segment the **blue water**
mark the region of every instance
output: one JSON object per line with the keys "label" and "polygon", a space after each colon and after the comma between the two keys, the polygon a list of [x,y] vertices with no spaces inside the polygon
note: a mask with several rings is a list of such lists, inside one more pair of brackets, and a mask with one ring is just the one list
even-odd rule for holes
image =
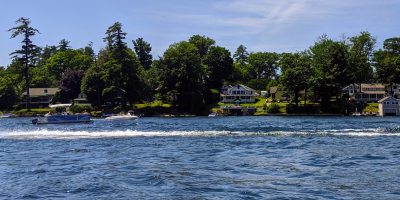
{"label": "blue water", "polygon": [[232,117],[210,118],[205,117],[185,118],[141,118],[135,121],[114,121],[96,120],[91,124],[65,125],[45,125],[37,126],[30,124],[31,118],[0,119],[0,199],[203,199],[400,199],[400,118],[394,117],[381,118],[376,117]]}

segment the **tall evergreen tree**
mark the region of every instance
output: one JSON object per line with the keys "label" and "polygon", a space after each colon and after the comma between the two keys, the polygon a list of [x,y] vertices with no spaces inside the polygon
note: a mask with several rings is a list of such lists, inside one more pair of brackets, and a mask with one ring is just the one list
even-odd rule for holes
{"label": "tall evergreen tree", "polygon": [[22,17],[16,21],[16,24],[19,24],[19,26],[14,27],[8,30],[8,31],[12,33],[11,38],[14,38],[18,36],[23,36],[22,44],[22,48],[19,50],[17,50],[10,54],[15,58],[19,59],[24,63],[25,67],[25,80],[27,97],[26,104],[26,108],[30,111],[30,92],[29,94],[30,82],[29,69],[34,63],[35,59],[39,53],[40,49],[32,43],[31,37],[35,35],[40,32],[36,29],[30,26],[30,19]]}
{"label": "tall evergreen tree", "polygon": [[233,56],[234,59],[236,63],[239,63],[243,65],[248,63],[249,54],[246,47],[244,45],[240,45],[235,52]]}
{"label": "tall evergreen tree", "polygon": [[63,39],[59,42],[58,49],[60,51],[65,51],[69,49],[70,49],[69,43],[71,42],[65,39]]}
{"label": "tall evergreen tree", "polygon": [[124,106],[126,101],[132,106],[133,102],[139,100],[141,89],[141,82],[138,75],[140,64],[138,60],[132,50],[128,48],[126,42],[124,41],[127,34],[122,31],[122,23],[116,22],[106,30],[106,36],[103,40],[107,42],[107,50],[110,54],[110,58],[104,63],[104,67],[106,71],[105,75],[109,86],[105,91],[109,91],[110,95],[112,92],[113,94],[118,93],[122,95],[122,102]]}
{"label": "tall evergreen tree", "polygon": [[134,45],[134,50],[136,54],[138,59],[141,64],[146,70],[150,68],[152,64],[152,56],[150,53],[152,49],[149,43],[143,40],[143,38],[139,38],[137,39],[132,41]]}
{"label": "tall evergreen tree", "polygon": [[235,52],[233,56],[235,62],[234,63],[234,67],[232,77],[230,81],[232,82],[236,82],[243,83],[248,81],[251,79],[249,75],[248,68],[248,62],[249,54],[246,47],[244,45],[240,45]]}

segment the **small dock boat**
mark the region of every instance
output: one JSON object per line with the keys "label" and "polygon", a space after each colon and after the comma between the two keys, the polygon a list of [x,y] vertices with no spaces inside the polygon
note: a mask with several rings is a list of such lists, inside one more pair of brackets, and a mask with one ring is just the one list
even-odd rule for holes
{"label": "small dock boat", "polygon": [[139,117],[133,114],[135,113],[132,111],[128,111],[128,113],[127,114],[119,115],[112,115],[105,118],[107,120],[131,120],[138,119]]}
{"label": "small dock boat", "polygon": [[212,113],[211,113],[207,116],[210,117],[217,117],[222,115],[214,112]]}

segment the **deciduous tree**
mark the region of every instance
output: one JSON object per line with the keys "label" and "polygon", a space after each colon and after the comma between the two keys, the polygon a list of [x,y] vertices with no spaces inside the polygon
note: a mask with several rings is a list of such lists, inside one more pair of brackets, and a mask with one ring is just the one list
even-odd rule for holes
{"label": "deciduous tree", "polygon": [[166,50],[163,56],[160,60],[159,71],[159,84],[160,82],[159,90],[161,94],[169,100],[169,102],[177,106],[183,110],[188,111],[192,113],[196,113],[202,104],[202,93],[205,85],[203,79],[205,75],[205,71],[201,64],[198,48],[194,44],[184,41],[172,45]]}

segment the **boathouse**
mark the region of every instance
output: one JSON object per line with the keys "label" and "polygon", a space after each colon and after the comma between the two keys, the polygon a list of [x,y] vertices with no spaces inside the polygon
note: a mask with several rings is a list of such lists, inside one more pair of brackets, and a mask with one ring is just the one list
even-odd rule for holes
{"label": "boathouse", "polygon": [[379,105],[379,115],[382,116],[398,116],[400,113],[399,101],[395,98],[391,96],[387,97],[386,97],[378,101]]}

